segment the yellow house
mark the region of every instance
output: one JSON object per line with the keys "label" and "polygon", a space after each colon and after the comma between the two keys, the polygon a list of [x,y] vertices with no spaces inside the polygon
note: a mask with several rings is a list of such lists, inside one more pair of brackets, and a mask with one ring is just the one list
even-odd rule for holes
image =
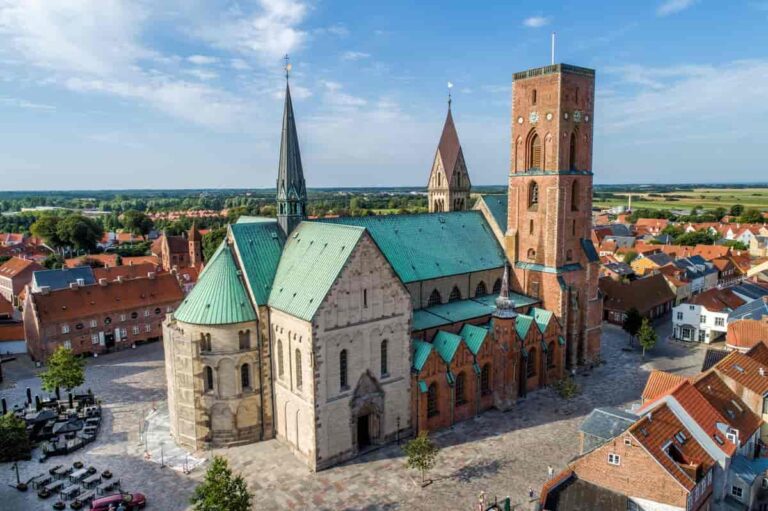
{"label": "yellow house", "polygon": [[655,253],[645,256],[641,255],[631,262],[630,265],[635,273],[639,276],[643,276],[652,271],[656,270],[673,262],[672,258],[668,255],[664,253]]}

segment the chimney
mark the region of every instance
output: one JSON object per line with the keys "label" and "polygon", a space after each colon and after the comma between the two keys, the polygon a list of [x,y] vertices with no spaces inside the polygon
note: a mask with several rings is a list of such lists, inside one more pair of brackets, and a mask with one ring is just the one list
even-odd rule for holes
{"label": "chimney", "polygon": [[760,367],[759,370],[759,374],[761,377],[765,377],[766,373],[764,368]]}
{"label": "chimney", "polygon": [[116,280],[118,283],[122,283],[123,281],[124,280],[122,275],[118,275]]}
{"label": "chimney", "polygon": [[77,278],[76,281],[79,287],[80,286],[84,286],[85,284],[85,282],[83,278]]}
{"label": "chimney", "polygon": [[69,284],[69,288],[72,289],[78,289],[79,285],[78,286],[78,282],[72,282]]}
{"label": "chimney", "polygon": [[155,279],[156,274],[154,273],[156,272],[148,272],[147,275],[148,279]]}
{"label": "chimney", "polygon": [[98,280],[98,284],[103,287],[108,285],[108,280],[105,278],[101,278]]}
{"label": "chimney", "polygon": [[40,292],[42,295],[46,295],[50,294],[51,289],[50,286],[41,286],[40,288]]}

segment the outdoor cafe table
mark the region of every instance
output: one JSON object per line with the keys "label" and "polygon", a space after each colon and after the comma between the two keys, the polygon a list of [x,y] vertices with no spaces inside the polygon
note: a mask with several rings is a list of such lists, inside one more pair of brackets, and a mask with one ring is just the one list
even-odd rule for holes
{"label": "outdoor cafe table", "polygon": [[46,490],[52,493],[56,492],[65,485],[63,481],[55,481],[45,486]]}
{"label": "outdoor cafe table", "polygon": [[64,500],[67,500],[72,497],[78,494],[80,490],[80,489],[79,485],[75,484],[63,489],[60,493]]}
{"label": "outdoor cafe table", "polygon": [[87,468],[83,468],[76,471],[69,475],[69,477],[70,481],[75,482],[79,481],[85,477],[88,473],[88,472]]}
{"label": "outdoor cafe table", "polygon": [[52,480],[52,476],[48,474],[42,474],[34,478],[33,485],[35,488],[39,488],[49,484]]}
{"label": "outdoor cafe table", "polygon": [[88,487],[101,480],[101,475],[97,473],[85,478],[81,483],[87,487]]}
{"label": "outdoor cafe table", "polygon": [[119,479],[115,479],[108,481],[101,484],[97,487],[97,492],[101,494],[111,490],[116,487],[119,487],[120,485]]}

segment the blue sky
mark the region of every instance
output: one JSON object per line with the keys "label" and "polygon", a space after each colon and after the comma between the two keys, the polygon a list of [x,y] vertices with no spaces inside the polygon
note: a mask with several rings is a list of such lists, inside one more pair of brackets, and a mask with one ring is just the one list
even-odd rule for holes
{"label": "blue sky", "polygon": [[768,1],[663,0],[640,2],[551,1],[389,1],[384,2],[291,0],[0,0],[0,181],[5,189],[209,188],[274,186],[284,85],[281,56],[289,52],[293,64],[292,89],[308,186],[424,185],[445,116],[447,81],[454,83],[454,114],[473,184],[504,184],[508,169],[511,74],[516,71],[548,64],[550,32],[557,31],[557,60],[597,69],[594,169],[596,183],[766,181],[765,145],[768,134]]}

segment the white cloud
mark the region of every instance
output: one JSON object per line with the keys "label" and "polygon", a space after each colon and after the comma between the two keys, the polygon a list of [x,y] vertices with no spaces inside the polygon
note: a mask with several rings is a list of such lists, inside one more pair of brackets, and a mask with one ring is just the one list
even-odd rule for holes
{"label": "white cloud", "polygon": [[251,69],[251,67],[245,60],[238,58],[234,58],[230,60],[230,65],[234,70],[242,71]]}
{"label": "white cloud", "polygon": [[56,110],[56,107],[51,105],[38,103],[29,101],[24,99],[11,97],[0,97],[0,105],[32,110],[51,111]]}
{"label": "white cloud", "polygon": [[359,97],[343,92],[343,87],[340,83],[333,81],[323,81],[322,84],[325,88],[325,92],[323,96],[323,100],[326,105],[333,108],[346,109],[362,107],[366,105],[367,101],[363,98]]}
{"label": "white cloud", "polygon": [[746,60],[732,62],[722,65],[695,66],[687,65],[672,67],[654,68],[635,65],[609,69],[605,72],[618,76],[619,85],[624,84],[623,93],[616,92],[617,86],[612,88],[613,93],[604,97],[596,104],[605,117],[596,124],[607,131],[616,131],[642,124],[654,125],[657,130],[663,130],[671,122],[679,122],[686,126],[687,132],[696,131],[699,126],[710,126],[715,119],[730,123],[735,119],[762,119],[768,110],[763,99],[768,95],[768,60]]}
{"label": "white cloud", "polygon": [[215,21],[203,24],[196,30],[196,34],[215,45],[227,49],[255,55],[264,62],[273,62],[287,53],[289,54],[301,48],[307,39],[307,33],[299,27],[306,17],[309,10],[307,3],[297,0],[258,0],[258,10],[245,14],[238,9],[226,13],[220,24]]}
{"label": "white cloud", "polygon": [[[41,69],[39,80],[42,86],[63,86],[70,90],[83,93],[100,93],[136,100],[180,119],[219,128],[230,127],[243,107],[242,101],[226,92],[201,84],[190,82],[165,69],[178,63],[178,58],[163,55],[141,44],[141,34],[149,15],[143,8],[146,4],[129,0],[70,0],[66,2],[51,2],[44,0],[0,0],[0,36],[4,37],[6,44],[0,49],[0,53],[8,53],[21,62],[15,66],[31,65],[31,69]],[[180,71],[205,80],[215,77],[203,70]],[[147,66],[157,64],[161,69]]]}
{"label": "white cloud", "polygon": [[187,58],[190,63],[197,65],[209,65],[217,63],[219,59],[215,57],[202,55],[193,55]]}
{"label": "white cloud", "polygon": [[369,58],[371,54],[367,53],[358,51],[346,51],[341,55],[342,60],[351,61],[355,61]]}
{"label": "white cloud", "polygon": [[658,16],[666,16],[680,12],[694,5],[699,0],[667,0],[658,7],[656,12]]}
{"label": "white cloud", "polygon": [[542,16],[532,16],[527,18],[523,21],[523,25],[530,28],[539,28],[547,25],[551,22],[550,18]]}
{"label": "white cloud", "polygon": [[218,73],[209,70],[201,69],[187,69],[182,72],[188,75],[192,76],[198,79],[203,81],[207,81],[212,80],[218,78]]}

